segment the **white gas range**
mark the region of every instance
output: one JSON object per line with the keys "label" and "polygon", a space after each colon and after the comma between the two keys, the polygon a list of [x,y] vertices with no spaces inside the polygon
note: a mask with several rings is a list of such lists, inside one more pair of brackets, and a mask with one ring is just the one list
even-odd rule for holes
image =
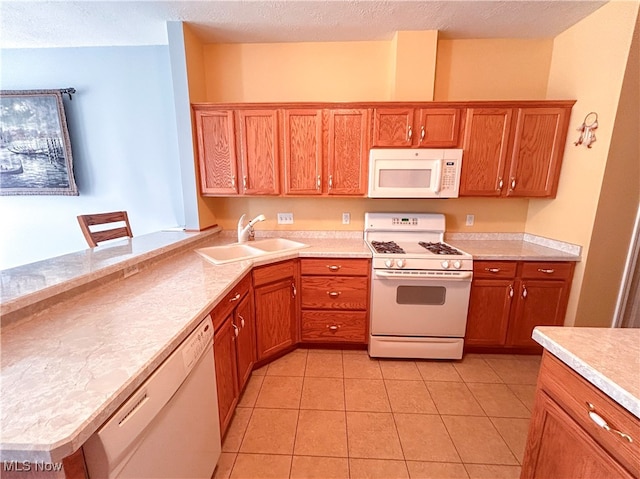
{"label": "white gas range", "polygon": [[445,217],[441,214],[407,213],[365,213],[364,239],[373,253],[372,266],[369,354],[373,357],[448,359],[460,359],[462,354],[473,268],[473,256],[444,243]]}

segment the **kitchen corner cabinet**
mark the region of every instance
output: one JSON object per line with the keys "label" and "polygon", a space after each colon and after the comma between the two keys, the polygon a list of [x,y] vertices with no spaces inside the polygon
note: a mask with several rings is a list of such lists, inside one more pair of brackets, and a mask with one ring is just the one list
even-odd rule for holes
{"label": "kitchen corner cabinet", "polygon": [[303,343],[344,343],[367,344],[368,309],[370,285],[369,281],[370,261],[365,259],[323,258],[321,259],[302,259],[300,263],[301,275],[301,339]]}
{"label": "kitchen corner cabinet", "polygon": [[561,165],[567,133],[570,113],[573,102],[566,102],[564,106],[535,106],[504,108],[467,108],[463,146],[464,151],[461,177],[460,196],[529,197],[541,197],[552,198],[556,195]]}
{"label": "kitchen corner cabinet", "polygon": [[246,275],[222,300],[212,312],[212,317],[215,331],[214,340],[214,354],[219,415],[221,434],[225,432],[232,418],[239,396],[251,373],[255,359],[255,339],[252,296],[251,291],[251,275]]}
{"label": "kitchen corner cabinet", "polygon": [[456,108],[376,108],[374,111],[372,147],[457,147],[460,122],[460,110]]}
{"label": "kitchen corner cabinet", "polygon": [[528,433],[521,474],[522,479],[588,478],[592,479],[637,478],[640,474],[640,447],[638,443],[640,436],[640,421],[552,355],[545,350],[543,357],[536,392],[535,402]]}
{"label": "kitchen corner cabinet", "polygon": [[499,349],[532,352],[540,352],[540,347],[531,337],[534,327],[544,325],[563,326],[574,267],[574,262],[552,262],[474,261],[474,278],[472,283],[465,339],[465,349],[470,350]]}
{"label": "kitchen corner cabinet", "polygon": [[253,270],[253,279],[255,306],[256,345],[257,355],[257,361],[262,361],[271,357],[294,346],[298,341],[298,292],[299,288],[298,279],[298,260],[289,260],[269,265],[262,266]]}

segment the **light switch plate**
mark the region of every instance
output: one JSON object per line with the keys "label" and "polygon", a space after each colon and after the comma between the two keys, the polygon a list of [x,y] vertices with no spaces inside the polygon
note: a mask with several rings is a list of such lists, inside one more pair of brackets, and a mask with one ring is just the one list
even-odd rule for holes
{"label": "light switch plate", "polygon": [[293,213],[277,213],[277,223],[280,224],[294,224]]}

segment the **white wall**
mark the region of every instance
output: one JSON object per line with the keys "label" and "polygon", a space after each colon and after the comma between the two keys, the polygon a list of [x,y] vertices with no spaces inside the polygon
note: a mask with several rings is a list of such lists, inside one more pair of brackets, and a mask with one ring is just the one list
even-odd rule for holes
{"label": "white wall", "polygon": [[0,89],[9,90],[76,88],[77,92],[72,101],[64,100],[73,153],[74,169],[80,196],[0,196],[0,270],[88,248],[76,220],[76,215],[124,209],[128,211],[134,236],[184,224],[184,215],[176,134],[176,124],[168,46],[147,46],[143,47],[109,47],[0,50]]}

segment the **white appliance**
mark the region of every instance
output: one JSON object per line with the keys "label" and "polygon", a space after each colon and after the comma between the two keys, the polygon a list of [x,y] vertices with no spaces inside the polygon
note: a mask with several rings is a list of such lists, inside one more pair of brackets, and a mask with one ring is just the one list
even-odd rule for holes
{"label": "white appliance", "polygon": [[85,458],[90,478],[208,478],[212,476],[221,451],[221,442],[219,425],[213,347],[213,325],[209,315],[196,329],[152,374],[124,404],[83,446]]}
{"label": "white appliance", "polygon": [[377,357],[443,359],[458,359],[462,357],[473,268],[473,259],[471,255],[444,243],[445,217],[441,214],[407,213],[365,213],[365,226],[364,239],[372,251],[372,276],[371,287],[369,356]]}
{"label": "white appliance", "polygon": [[462,157],[463,149],[401,149],[370,149],[368,196],[372,198],[458,198],[461,173]]}

